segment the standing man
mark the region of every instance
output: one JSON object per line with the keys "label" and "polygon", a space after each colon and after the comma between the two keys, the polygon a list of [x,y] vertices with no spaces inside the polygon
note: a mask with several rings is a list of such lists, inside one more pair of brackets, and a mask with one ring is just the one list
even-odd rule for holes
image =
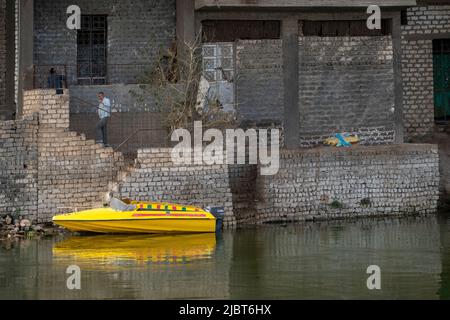
{"label": "standing man", "polygon": [[97,138],[96,142],[105,146],[107,146],[107,123],[110,118],[111,114],[111,104],[110,99],[106,98],[103,92],[99,92],[97,96],[99,103],[98,110],[98,114],[100,119],[96,126]]}

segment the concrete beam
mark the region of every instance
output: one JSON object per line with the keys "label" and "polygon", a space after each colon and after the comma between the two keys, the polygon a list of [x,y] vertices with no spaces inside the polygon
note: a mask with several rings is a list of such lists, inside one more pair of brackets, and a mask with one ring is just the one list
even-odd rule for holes
{"label": "concrete beam", "polygon": [[[215,20],[227,19],[240,20],[282,20],[286,19],[307,20],[364,20],[368,18],[365,7],[357,10],[353,9],[348,11],[334,10],[315,12],[309,12],[297,10],[282,11],[278,10],[262,11],[231,10],[223,11],[196,11],[196,18],[199,22],[206,19]],[[382,18],[387,19],[391,18],[397,14],[399,10],[387,10],[382,11]]]}
{"label": "concrete beam", "polygon": [[252,1],[246,0],[195,0],[195,9],[214,9],[243,7],[258,8],[311,8],[316,7],[339,8],[343,8],[348,7],[352,8],[359,7],[367,7],[370,5],[378,5],[381,7],[399,7],[416,6],[416,0],[385,0],[381,1],[367,0],[340,0],[342,1],[330,0],[265,0]]}
{"label": "concrete beam", "polygon": [[282,20],[283,61],[284,103],[284,125],[285,147],[289,149],[298,147],[299,133],[299,87],[298,83],[299,79],[298,75],[299,65],[299,25],[298,20],[294,18]]}

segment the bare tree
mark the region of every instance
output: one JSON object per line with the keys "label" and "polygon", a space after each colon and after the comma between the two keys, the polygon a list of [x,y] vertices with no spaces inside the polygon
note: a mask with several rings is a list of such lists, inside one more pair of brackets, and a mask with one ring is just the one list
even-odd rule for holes
{"label": "bare tree", "polygon": [[234,112],[228,112],[224,111],[218,98],[210,94],[211,90],[204,90],[201,86],[206,80],[203,76],[201,31],[192,43],[185,42],[180,46],[177,47],[175,43],[166,52],[162,52],[154,67],[148,72],[144,73],[141,83],[149,85],[147,89],[150,90],[155,98],[158,108],[163,115],[164,120],[164,124],[171,132],[179,128],[192,129],[194,121],[202,121],[204,128],[216,128],[220,129],[234,127],[236,126],[236,116]]}

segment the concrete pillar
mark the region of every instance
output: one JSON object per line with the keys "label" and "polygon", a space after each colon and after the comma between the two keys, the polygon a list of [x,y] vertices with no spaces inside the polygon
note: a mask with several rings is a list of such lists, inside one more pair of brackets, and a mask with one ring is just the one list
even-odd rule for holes
{"label": "concrete pillar", "polygon": [[14,0],[6,0],[6,13],[5,18],[6,30],[6,67],[5,88],[6,118],[8,119],[12,119],[13,115],[16,111],[15,98],[15,7]]}
{"label": "concrete pillar", "polygon": [[33,36],[34,30],[34,0],[17,0],[20,1],[19,10],[19,53],[19,75],[17,116],[22,115],[23,97],[23,90],[28,90],[33,89],[34,63],[34,40]]}
{"label": "concrete pillar", "polygon": [[180,48],[181,48],[183,43],[193,43],[195,39],[195,0],[176,0],[176,17],[177,41]]}
{"label": "concrete pillar", "polygon": [[299,84],[298,86],[299,78],[298,72],[299,68],[299,24],[297,18],[287,18],[282,21],[283,58],[284,99],[284,125],[285,147],[289,149],[298,147],[299,143]]}
{"label": "concrete pillar", "polygon": [[394,116],[395,122],[395,143],[400,144],[404,143],[404,125],[403,102],[403,90],[402,67],[402,55],[401,32],[401,24],[400,11],[392,19],[392,27],[393,49],[394,77],[395,108]]}

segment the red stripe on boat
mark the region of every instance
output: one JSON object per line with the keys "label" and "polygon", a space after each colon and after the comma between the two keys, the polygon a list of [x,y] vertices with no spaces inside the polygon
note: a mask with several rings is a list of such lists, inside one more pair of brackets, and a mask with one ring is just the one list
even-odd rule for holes
{"label": "red stripe on boat", "polygon": [[[206,217],[206,215],[204,214],[170,214],[170,216],[175,217]],[[133,214],[133,217],[164,217],[169,216],[166,214]]]}

